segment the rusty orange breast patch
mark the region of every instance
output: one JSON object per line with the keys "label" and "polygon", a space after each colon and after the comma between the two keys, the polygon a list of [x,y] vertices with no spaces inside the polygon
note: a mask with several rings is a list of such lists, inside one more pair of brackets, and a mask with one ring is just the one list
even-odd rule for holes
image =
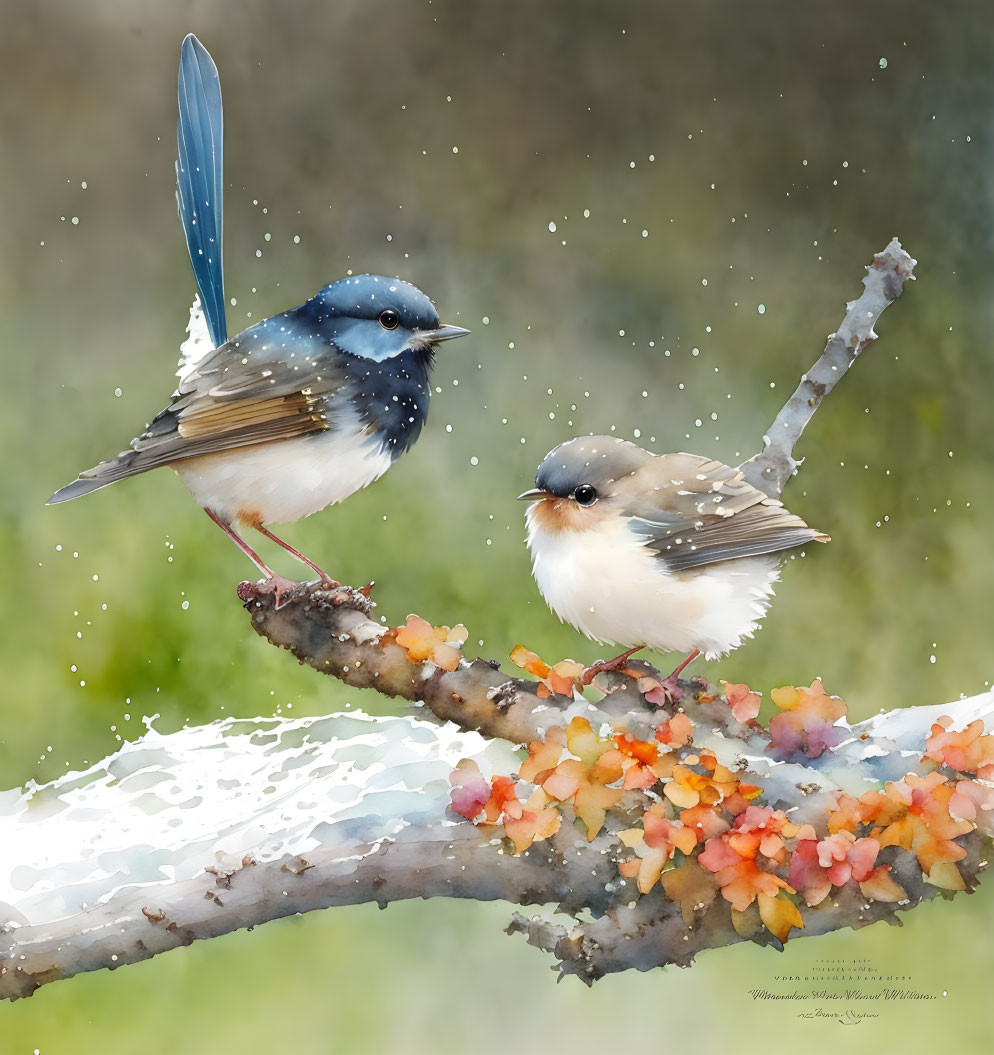
{"label": "rusty orange breast patch", "polygon": [[551,497],[540,500],[536,505],[532,513],[535,523],[541,530],[550,534],[585,531],[597,528],[608,513],[599,503],[588,508],[581,507],[572,499]]}

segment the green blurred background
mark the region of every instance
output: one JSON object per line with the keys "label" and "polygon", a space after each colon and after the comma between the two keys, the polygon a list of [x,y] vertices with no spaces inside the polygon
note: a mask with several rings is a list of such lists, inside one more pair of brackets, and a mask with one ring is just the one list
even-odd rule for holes
{"label": "green blurred background", "polygon": [[[5,4],[0,35],[0,350],[5,387],[0,436],[6,454],[0,512],[6,617],[1,642],[0,788],[52,777],[109,753],[154,713],[162,730],[227,714],[319,714],[354,706],[386,714],[395,706],[306,671],[253,634],[233,589],[252,569],[163,470],[66,506],[44,508],[45,498],[79,471],[121,448],[167,400],[194,286],[174,205],[175,79],[181,37],[194,30],[219,63],[226,107],[225,256],[230,332],[302,300],[349,269],[400,274],[430,292],[445,320],[471,326],[473,337],[441,350],[429,425],[415,449],[370,490],[285,532],[289,539],[346,582],[377,580],[379,611],[393,624],[414,609],[434,621],[469,625],[471,650],[502,659],[520,639],[547,658],[596,659],[601,651],[550,616],[530,580],[518,494],[549,447],[577,433],[613,430],[659,451],[687,449],[734,461],[755,451],[765,428],[859,291],[863,265],[896,233],[919,262],[918,279],[879,324],[880,338],[828,402],[803,440],[804,470],[786,493],[792,508],[834,537],[832,544],[788,563],[778,600],[757,640],[701,671],[763,688],[822,676],[856,716],[984,691],[991,676],[992,356],[992,24],[987,3],[677,4],[386,2],[61,3]],[[508,906],[436,902],[334,910],[197,945],[122,971],[79,977],[0,1010],[0,1054],[213,1050],[318,1052],[529,1051],[577,1043],[655,1051],[694,1043],[749,1052],[794,1046],[979,1051],[992,1034],[994,896],[989,889],[917,910],[904,926],[791,942],[785,954],[746,946],[704,955],[695,968],[556,985],[546,957],[501,933]],[[947,994],[934,1004],[901,1005],[858,1027],[795,1020],[790,1009],[752,1003],[745,990],[827,958],[871,957],[883,972],[909,970],[917,987]]]}

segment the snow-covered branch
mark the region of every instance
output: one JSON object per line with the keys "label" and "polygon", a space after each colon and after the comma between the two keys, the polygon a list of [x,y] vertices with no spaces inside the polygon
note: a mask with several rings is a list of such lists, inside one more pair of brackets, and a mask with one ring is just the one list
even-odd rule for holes
{"label": "snow-covered branch", "polygon": [[[24,995],[46,980],[143,959],[165,949],[291,913],[339,903],[439,895],[470,896],[466,878],[448,863],[490,840],[476,828],[448,819],[449,774],[458,758],[471,756],[490,769],[517,762],[508,745],[409,717],[374,718],[358,713],[306,719],[229,719],[164,735],[154,730],[84,772],[66,775],[54,783],[0,795],[0,996]],[[482,896],[511,896],[532,881],[536,861],[508,857],[488,864]]]}
{"label": "snow-covered branch", "polygon": [[[553,906],[561,913],[594,912],[591,924],[516,917],[511,927],[560,958],[562,970],[591,980],[606,972],[689,961],[702,949],[744,939],[731,927],[730,906],[717,898],[706,925],[693,926],[694,909],[666,899],[661,888],[640,897],[635,879],[619,876],[620,831],[641,808],[641,801],[622,808],[593,840],[572,823],[516,856],[496,826],[478,826],[451,811],[449,774],[460,759],[473,759],[486,776],[515,768],[521,761],[508,745],[414,717],[374,718],[358,713],[307,719],[231,719],[163,736],[154,730],[89,770],[0,799],[0,839],[6,864],[0,878],[0,997],[27,996],[40,985],[85,971],[119,967],[169,949],[290,914],[343,904],[444,896]],[[957,727],[978,719],[994,725],[994,696],[988,694],[942,706],[896,710],[855,726],[827,759],[775,763],[762,753],[759,735],[742,726],[739,739],[722,735],[702,736],[726,763],[746,760],[770,804],[810,817],[833,790],[855,794],[908,772],[922,772],[920,746],[938,716],[949,715]],[[907,894],[900,905],[870,900],[853,884],[805,913],[804,935],[886,919],[937,892],[923,880],[912,852],[896,855],[891,873]],[[965,839],[969,855],[958,865],[969,882],[977,872],[980,835],[991,835],[988,813],[984,825]]]}

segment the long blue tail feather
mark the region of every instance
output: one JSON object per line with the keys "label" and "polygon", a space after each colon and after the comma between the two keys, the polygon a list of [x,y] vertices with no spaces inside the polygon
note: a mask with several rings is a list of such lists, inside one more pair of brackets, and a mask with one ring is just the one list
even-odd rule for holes
{"label": "long blue tail feather", "polygon": [[227,340],[222,261],[223,201],[223,114],[219,75],[211,56],[195,36],[189,33],[182,43],[178,82],[179,118],[177,128],[178,158],[176,165],[178,209],[212,341],[217,348]]}

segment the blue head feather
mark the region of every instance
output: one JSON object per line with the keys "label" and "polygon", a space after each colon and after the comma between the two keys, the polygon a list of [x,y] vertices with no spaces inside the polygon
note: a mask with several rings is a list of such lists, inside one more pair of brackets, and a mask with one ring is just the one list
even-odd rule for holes
{"label": "blue head feather", "polygon": [[[317,316],[316,323],[346,353],[379,362],[393,358],[409,350],[430,352],[430,344],[419,335],[437,330],[440,320],[434,305],[424,293],[408,282],[385,276],[363,274],[343,279],[324,287],[307,306]],[[388,329],[381,321],[384,312],[396,312],[397,325]]]}
{"label": "blue head feather", "polygon": [[227,340],[222,261],[222,223],[223,113],[218,70],[210,55],[192,33],[182,43],[178,82],[179,118],[177,128],[178,159],[176,163],[178,208],[210,335],[216,348]]}

